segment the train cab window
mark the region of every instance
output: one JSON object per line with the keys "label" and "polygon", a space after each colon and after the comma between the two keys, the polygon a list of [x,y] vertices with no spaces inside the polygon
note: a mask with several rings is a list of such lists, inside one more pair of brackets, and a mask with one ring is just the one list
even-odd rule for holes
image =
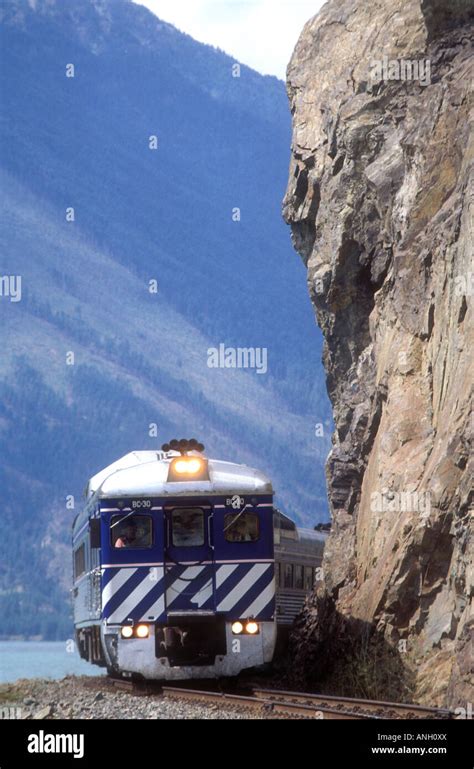
{"label": "train cab window", "polygon": [[295,589],[303,590],[303,577],[304,569],[303,565],[299,564],[295,564],[294,569],[294,585]]}
{"label": "train cab window", "polygon": [[198,508],[181,508],[173,510],[171,515],[172,531],[172,544],[176,547],[196,547],[204,545],[205,538],[204,531],[204,513],[202,509]]}
{"label": "train cab window", "polygon": [[307,591],[311,591],[313,587],[314,581],[314,575],[313,568],[309,566],[304,566],[304,589]]}
{"label": "train cab window", "polygon": [[74,553],[74,574],[75,580],[84,573],[86,569],[85,566],[85,545],[81,544]]}
{"label": "train cab window", "polygon": [[293,565],[286,563],[282,564],[283,568],[283,588],[293,588]]}
{"label": "train cab window", "polygon": [[150,548],[152,545],[152,517],[143,515],[123,515],[118,515],[112,516],[110,527],[111,543],[114,548],[125,548],[129,549],[142,548]]}
{"label": "train cab window", "polygon": [[243,513],[239,514],[226,514],[224,517],[224,529],[225,539],[229,542],[253,542],[258,540],[259,536],[259,520],[258,515],[251,513]]}

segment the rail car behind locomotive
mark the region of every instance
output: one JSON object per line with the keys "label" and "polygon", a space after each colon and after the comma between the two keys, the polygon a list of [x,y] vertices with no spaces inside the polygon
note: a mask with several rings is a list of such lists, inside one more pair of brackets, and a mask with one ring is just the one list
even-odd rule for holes
{"label": "rail car behind locomotive", "polygon": [[[131,452],[93,477],[87,486],[87,504],[73,523],[74,581],[73,592],[76,639],[81,656],[115,674],[169,680],[237,675],[242,670],[263,665],[273,659],[279,614],[286,624],[312,585],[313,574],[303,569],[319,566],[322,547],[310,558],[297,552],[298,531],[292,521],[274,511],[272,484],[261,472],[245,466],[204,457],[197,441],[174,441],[162,451]],[[283,590],[292,594],[293,604],[276,602],[274,527],[276,521],[279,554],[293,560],[292,583],[289,587],[290,570],[278,563],[278,576]],[[285,531],[290,531],[291,548],[285,547]],[[304,583],[293,577],[301,565]]]}

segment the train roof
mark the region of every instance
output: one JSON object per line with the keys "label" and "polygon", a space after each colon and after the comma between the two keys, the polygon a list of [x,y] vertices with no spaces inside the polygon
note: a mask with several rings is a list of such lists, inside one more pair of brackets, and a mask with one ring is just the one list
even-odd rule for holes
{"label": "train roof", "polygon": [[322,531],[317,531],[313,529],[303,528],[298,527],[297,531],[298,531],[299,540],[302,542],[312,543],[317,541],[320,542],[325,542],[327,538],[328,532]]}
{"label": "train roof", "polygon": [[171,451],[166,453],[159,451],[133,451],[102,470],[90,479],[87,488],[87,497],[111,498],[120,497],[200,495],[217,494],[273,494],[271,481],[260,471],[244,465],[208,458],[209,480],[190,480],[175,482],[168,482],[168,467],[174,457],[179,456],[178,452]]}

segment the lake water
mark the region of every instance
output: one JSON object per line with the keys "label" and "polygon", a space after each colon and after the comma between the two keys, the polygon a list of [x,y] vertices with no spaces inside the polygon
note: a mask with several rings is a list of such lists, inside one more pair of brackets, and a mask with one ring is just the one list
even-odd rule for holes
{"label": "lake water", "polygon": [[59,679],[68,674],[85,675],[99,675],[103,674],[104,669],[91,665],[80,658],[77,652],[68,651],[66,641],[54,642],[14,641],[0,641],[0,682],[11,682],[21,678],[44,678]]}

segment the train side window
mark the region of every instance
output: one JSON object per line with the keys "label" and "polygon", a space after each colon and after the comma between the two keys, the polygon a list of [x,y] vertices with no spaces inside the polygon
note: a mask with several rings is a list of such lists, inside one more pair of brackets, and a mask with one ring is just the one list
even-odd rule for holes
{"label": "train side window", "polygon": [[314,581],[314,573],[313,568],[309,566],[304,566],[304,588],[306,591],[310,591],[313,589]]}
{"label": "train side window", "polygon": [[112,516],[110,527],[111,543],[114,548],[125,548],[129,549],[142,548],[150,548],[152,545],[152,517],[143,515],[131,515],[124,514]]}
{"label": "train side window", "polygon": [[303,577],[304,567],[300,564],[296,564],[294,567],[294,585],[295,589],[303,590]]}
{"label": "train side window", "polygon": [[83,542],[75,551],[74,554],[74,575],[75,579],[81,576],[85,571],[85,546]]}
{"label": "train side window", "polygon": [[229,542],[253,542],[258,540],[259,536],[259,520],[258,515],[251,513],[243,513],[239,514],[226,514],[224,517],[224,529],[225,539]]}
{"label": "train side window", "polygon": [[283,566],[283,588],[293,588],[293,565],[286,562]]}
{"label": "train side window", "polygon": [[204,513],[202,509],[198,508],[178,508],[173,510],[171,515],[172,529],[172,544],[176,547],[196,547],[204,545],[205,538],[204,531]]}

